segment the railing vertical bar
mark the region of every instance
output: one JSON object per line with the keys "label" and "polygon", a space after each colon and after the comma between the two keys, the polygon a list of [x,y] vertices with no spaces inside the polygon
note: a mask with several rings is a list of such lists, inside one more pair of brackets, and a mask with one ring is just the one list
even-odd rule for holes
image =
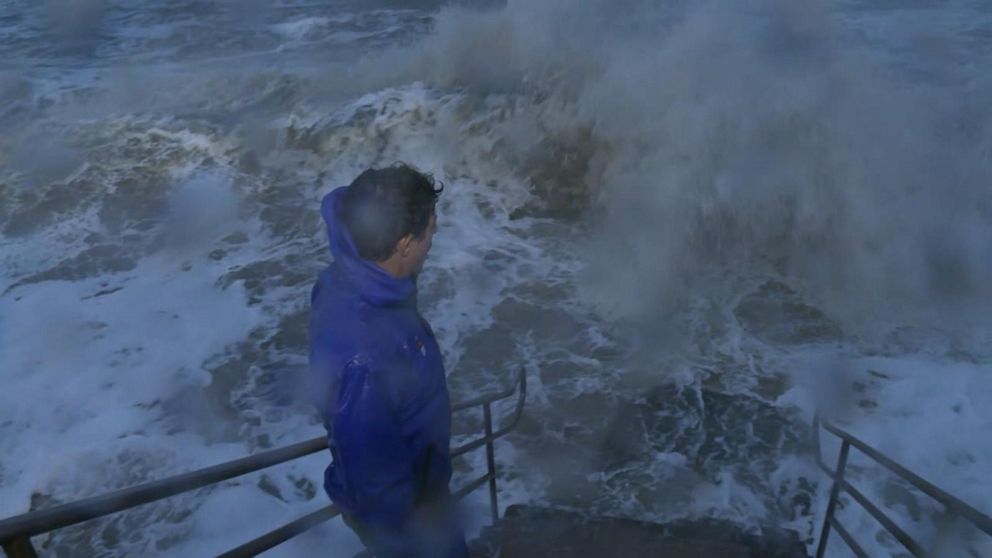
{"label": "railing vertical bar", "polygon": [[1,544],[5,553],[8,558],[38,558],[37,553],[32,544],[29,536],[23,536],[5,541]]}
{"label": "railing vertical bar", "polygon": [[487,440],[486,444],[487,472],[490,477],[489,481],[490,501],[492,519],[494,524],[498,521],[498,507],[496,485],[496,471],[494,455],[494,444],[491,405],[491,402],[486,402],[483,407],[484,413],[485,433]]}
{"label": "railing vertical bar", "polygon": [[839,495],[840,487],[848,457],[850,444],[844,439],[838,459],[835,478],[831,490],[830,497],[824,519],[816,555],[816,558],[823,558],[825,551],[830,531],[831,522]]}
{"label": "railing vertical bar", "polygon": [[813,420],[812,426],[813,432],[813,445],[817,461],[820,462],[822,454],[820,430],[820,421],[819,414],[815,414]]}

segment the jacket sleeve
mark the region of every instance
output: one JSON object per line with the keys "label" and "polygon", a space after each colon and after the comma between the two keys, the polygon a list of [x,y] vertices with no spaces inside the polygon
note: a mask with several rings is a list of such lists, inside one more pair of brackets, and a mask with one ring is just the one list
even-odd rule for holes
{"label": "jacket sleeve", "polygon": [[415,479],[412,452],[402,434],[389,397],[376,374],[365,365],[351,362],[342,373],[334,414],[334,436],[341,464],[346,472],[348,489],[354,498],[356,518],[369,529],[400,532],[405,527],[413,512],[417,488]]}

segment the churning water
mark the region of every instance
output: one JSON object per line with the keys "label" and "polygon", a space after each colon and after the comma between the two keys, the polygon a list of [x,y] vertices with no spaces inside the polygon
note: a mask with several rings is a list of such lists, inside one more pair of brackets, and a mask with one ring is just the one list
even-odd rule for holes
{"label": "churning water", "polygon": [[[46,507],[322,434],[319,420],[306,403],[306,316],[310,284],[330,258],[318,209],[321,196],[369,167],[408,160],[445,182],[434,247],[420,284],[421,305],[444,350],[455,401],[504,386],[522,365],[530,376],[531,394],[522,426],[498,445],[501,503],[534,502],[654,520],[709,516],[794,529],[811,542],[822,519],[828,485],[812,463],[809,421],[817,405],[878,448],[987,513],[992,512],[992,323],[992,8],[982,0],[887,2],[625,0],[464,2],[46,0],[0,4],[0,517]],[[322,454],[34,540],[57,556],[204,555],[225,550],[327,503],[319,483],[328,456]],[[945,555],[990,556],[969,531],[940,523],[938,506],[856,457],[852,465],[859,484],[924,541],[961,541]],[[351,555],[359,544],[336,520],[278,548],[273,555]],[[895,553],[898,545],[853,505],[841,514],[874,557]],[[486,520],[487,505],[481,493],[467,504],[475,528]],[[456,482],[479,470],[481,455],[459,464]],[[459,433],[472,434],[480,419],[470,414],[455,418]]]}

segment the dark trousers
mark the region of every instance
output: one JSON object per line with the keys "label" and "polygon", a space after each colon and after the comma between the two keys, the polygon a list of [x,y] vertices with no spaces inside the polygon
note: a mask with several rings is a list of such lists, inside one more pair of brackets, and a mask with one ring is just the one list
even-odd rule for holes
{"label": "dark trousers", "polygon": [[468,558],[468,551],[464,536],[457,521],[453,506],[449,499],[416,507],[413,516],[404,526],[397,528],[364,525],[351,514],[342,514],[343,521],[358,535],[367,550],[355,557],[398,558]]}

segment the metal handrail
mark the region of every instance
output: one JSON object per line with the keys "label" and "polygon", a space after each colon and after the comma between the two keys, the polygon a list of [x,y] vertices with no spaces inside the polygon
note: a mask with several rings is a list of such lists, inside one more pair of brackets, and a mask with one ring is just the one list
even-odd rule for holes
{"label": "metal handrail", "polygon": [[[823,558],[831,530],[835,530],[859,558],[868,556],[835,516],[835,512],[840,491],[845,491],[871,515],[913,555],[921,558],[930,556],[922,546],[844,478],[850,448],[853,447],[943,505],[947,513],[964,518],[987,535],[992,536],[992,518],[966,503],[942,490],[849,433],[815,415],[813,423],[815,438],[816,462],[833,481],[816,554],[816,558]],[[842,440],[836,468],[832,470],[823,462],[820,447],[820,427]]]}
{"label": "metal handrail", "polygon": [[[521,367],[517,377],[508,389],[479,397],[463,403],[452,405],[452,412],[459,411],[482,405],[484,410],[485,436],[463,445],[451,451],[451,458],[457,457],[485,445],[487,449],[487,473],[452,493],[452,497],[456,502],[484,484],[489,482],[491,511],[494,524],[498,517],[498,506],[496,492],[496,471],[493,453],[493,442],[513,430],[521,417],[526,397],[526,371]],[[331,505],[291,522],[218,556],[218,558],[237,558],[252,557],[268,550],[320,523],[337,516],[340,512],[336,506]],[[520,391],[511,421],[499,431],[493,432],[490,407],[493,402],[508,398],[516,391],[519,385]]]}
{"label": "metal handrail", "polygon": [[224,553],[220,554],[217,558],[253,557],[275,547],[317,525],[340,515],[340,510],[334,505],[329,505],[308,514]]}
{"label": "metal handrail", "polygon": [[256,556],[304,532],[317,525],[340,515],[340,510],[334,505],[328,505],[269,532],[218,556],[218,558],[228,558],[246,556]]}
{"label": "metal handrail", "polygon": [[88,498],[50,508],[14,516],[0,521],[0,539],[6,552],[10,542],[70,526],[216,483],[318,452],[327,448],[327,437],[323,436],[302,442],[198,470]]}
{"label": "metal handrail", "polygon": [[[319,452],[329,447],[326,435],[312,439],[190,472],[150,482],[46,509],[34,511],[0,520],[0,545],[9,558],[35,558],[37,554],[30,541],[31,537],[105,516],[250,473]],[[460,455],[503,436],[514,428],[522,413],[526,390],[526,372],[522,369],[509,389],[453,405],[452,412],[484,404],[487,432],[485,437],[452,451],[452,456]],[[320,509],[248,543],[277,541],[257,552],[269,549],[319,523],[338,515],[334,505]],[[513,394],[519,384],[521,390],[511,425],[493,433],[491,429],[490,405]],[[495,500],[495,465],[489,462],[489,470],[484,478],[491,482],[491,497]]]}

